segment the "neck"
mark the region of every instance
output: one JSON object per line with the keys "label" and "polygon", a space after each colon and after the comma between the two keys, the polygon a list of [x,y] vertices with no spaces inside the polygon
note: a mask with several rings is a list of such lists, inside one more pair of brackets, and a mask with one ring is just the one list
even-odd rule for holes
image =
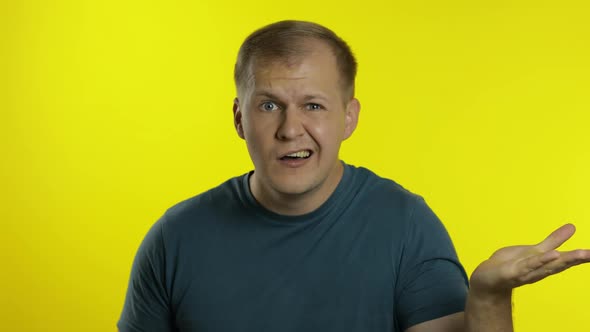
{"label": "neck", "polygon": [[256,172],[250,177],[250,183],[251,193],[258,202],[267,209],[278,214],[290,216],[304,215],[317,209],[324,203],[325,203],[335,190],[339,183],[343,174],[344,168],[341,162],[337,162],[335,166],[335,170],[322,182],[307,191],[300,193],[286,193],[278,191],[257,177]]}

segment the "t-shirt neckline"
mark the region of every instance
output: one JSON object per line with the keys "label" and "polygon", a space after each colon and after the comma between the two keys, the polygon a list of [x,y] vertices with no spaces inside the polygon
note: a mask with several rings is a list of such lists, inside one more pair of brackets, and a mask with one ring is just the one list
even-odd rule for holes
{"label": "t-shirt neckline", "polygon": [[326,201],[316,209],[306,214],[292,216],[290,215],[283,215],[272,211],[264,207],[256,200],[251,192],[249,184],[249,177],[253,174],[253,170],[242,176],[241,182],[241,186],[240,186],[246,200],[246,205],[256,213],[261,216],[266,220],[273,222],[287,225],[311,222],[316,220],[322,217],[329,212],[336,203],[340,201],[346,190],[350,185],[352,176],[351,167],[342,161],[340,161],[343,165],[343,174],[338,184],[335,189]]}

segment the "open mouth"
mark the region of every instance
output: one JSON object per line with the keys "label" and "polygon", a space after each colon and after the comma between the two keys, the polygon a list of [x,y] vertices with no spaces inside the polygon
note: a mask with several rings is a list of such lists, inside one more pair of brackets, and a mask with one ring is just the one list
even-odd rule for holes
{"label": "open mouth", "polygon": [[295,152],[286,155],[280,158],[280,160],[291,160],[308,159],[313,153],[312,151],[308,150],[303,150]]}

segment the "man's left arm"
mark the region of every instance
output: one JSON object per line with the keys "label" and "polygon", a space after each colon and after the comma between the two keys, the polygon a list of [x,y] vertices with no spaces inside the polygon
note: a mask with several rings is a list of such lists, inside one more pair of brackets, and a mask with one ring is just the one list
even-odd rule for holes
{"label": "man's left arm", "polygon": [[464,312],[457,313],[421,323],[408,328],[405,332],[464,332],[465,323]]}
{"label": "man's left arm", "polygon": [[575,233],[575,227],[570,224],[566,224],[552,233],[543,241],[536,245],[506,247],[497,251],[487,260],[481,263],[475,270],[470,279],[470,287],[465,313],[457,313],[421,323],[408,328],[405,332],[513,332],[512,313],[512,289],[523,285],[537,282],[551,275],[556,274],[576,265],[590,262],[590,250],[577,250],[562,252],[556,250]]}

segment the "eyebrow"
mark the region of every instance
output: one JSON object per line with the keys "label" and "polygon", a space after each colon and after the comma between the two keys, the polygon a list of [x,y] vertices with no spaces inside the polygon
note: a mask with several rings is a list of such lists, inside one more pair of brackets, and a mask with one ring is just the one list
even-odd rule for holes
{"label": "eyebrow", "polygon": [[[255,93],[255,96],[260,97],[266,97],[272,99],[279,100],[282,98],[280,98],[276,95],[270,92],[266,91],[260,91]],[[328,101],[328,98],[320,94],[316,95],[312,94],[308,94],[304,95],[303,100],[306,101],[317,99],[321,100]]]}
{"label": "eyebrow", "polygon": [[260,91],[255,93],[255,96],[267,97],[268,98],[277,100],[281,99],[279,97],[269,92],[265,91]]}
{"label": "eyebrow", "polygon": [[321,100],[328,101],[328,99],[322,95],[305,95],[304,98],[305,102],[306,101],[317,99]]}

